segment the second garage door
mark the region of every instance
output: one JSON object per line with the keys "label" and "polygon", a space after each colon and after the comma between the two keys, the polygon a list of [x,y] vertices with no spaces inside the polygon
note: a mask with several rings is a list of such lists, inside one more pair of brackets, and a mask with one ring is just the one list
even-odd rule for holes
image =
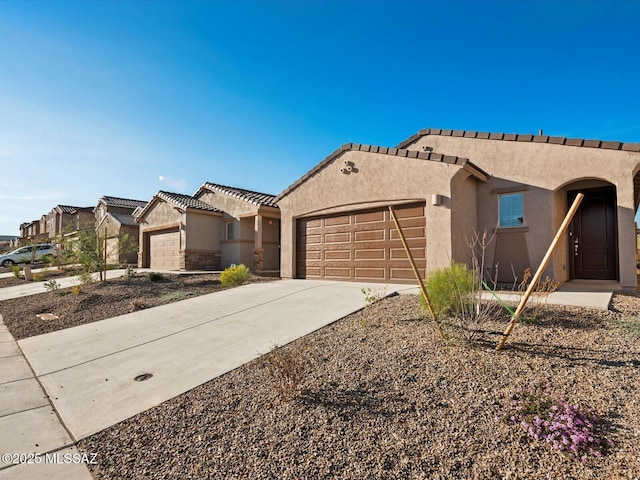
{"label": "second garage door", "polygon": [[[378,209],[355,211],[342,214],[298,219],[297,224],[297,239],[296,272],[298,278],[367,281],[411,282],[414,276],[387,207]],[[424,277],[426,265],[425,203],[395,206],[395,211],[421,275]]]}
{"label": "second garage door", "polygon": [[179,261],[180,257],[179,253],[180,247],[180,231],[163,231],[150,234],[149,240],[150,250],[150,268],[167,269],[175,270],[180,268]]}

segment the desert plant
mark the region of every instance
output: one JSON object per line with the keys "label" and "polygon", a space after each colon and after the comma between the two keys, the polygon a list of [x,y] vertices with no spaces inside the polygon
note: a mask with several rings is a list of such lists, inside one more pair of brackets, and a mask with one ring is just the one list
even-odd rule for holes
{"label": "desert plant", "polygon": [[238,286],[243,284],[248,281],[251,277],[251,273],[248,267],[243,264],[233,265],[224,270],[220,275],[221,284],[225,287]]}
{"label": "desert plant", "polygon": [[157,272],[149,272],[147,276],[147,280],[150,282],[158,282],[163,280],[165,278],[164,277],[161,273]]}
{"label": "desert plant", "polygon": [[[547,297],[558,288],[559,282],[546,276],[535,288],[531,296],[524,312],[520,315],[519,320],[524,323],[537,323],[542,306],[546,303]],[[527,289],[532,276],[531,269],[526,267],[522,280],[518,283],[518,278],[514,275],[514,282],[518,284],[517,289],[520,295],[524,295]]]}
{"label": "desert plant", "polygon": [[[494,289],[497,282],[497,266],[494,270],[494,279],[486,279],[486,251],[494,236],[488,237],[486,230],[481,235],[474,231],[473,237],[467,241],[470,252],[469,263],[470,267],[464,264],[452,263],[450,267],[436,271],[429,275],[425,285],[432,304],[436,313],[441,319],[441,324],[446,336],[451,340],[460,337],[467,342],[472,342],[480,335],[484,333],[482,329],[485,322],[494,318],[500,309],[500,304],[492,301],[490,297],[486,296],[483,287],[489,290]],[[426,308],[426,300],[421,296],[421,305]]]}
{"label": "desert plant", "polygon": [[52,279],[44,283],[44,287],[48,292],[55,293],[59,290],[59,286],[58,282],[54,279]]}
{"label": "desert plant", "polygon": [[622,326],[626,334],[633,338],[640,339],[640,316],[633,316],[623,321]]}
{"label": "desert plant", "polygon": [[129,312],[132,313],[137,311],[142,310],[147,308],[147,305],[143,302],[139,300],[133,300],[129,302]]}
{"label": "desert plant", "polygon": [[43,273],[36,273],[34,274],[33,275],[33,281],[36,282],[40,282],[44,281],[45,277],[45,274]]}
{"label": "desert plant", "polygon": [[274,346],[269,354],[265,355],[262,359],[262,365],[267,371],[273,381],[278,393],[283,400],[289,400],[305,393],[304,381],[306,372],[311,366],[316,357],[309,342],[303,340],[284,347]]}
{"label": "desert plant", "polygon": [[365,306],[361,313],[360,318],[360,325],[364,327],[367,323],[367,317],[370,312],[372,307],[376,303],[380,300],[386,297],[386,287],[384,287],[373,290],[369,287],[361,288],[361,292],[364,296]]}
{"label": "desert plant", "polygon": [[82,291],[82,289],[80,285],[76,285],[70,288],[70,292],[76,295],[79,295]]}
{"label": "desert plant", "polygon": [[160,296],[157,300],[161,303],[169,303],[184,300],[198,295],[194,291],[181,290],[177,291],[173,292]]}
{"label": "desert plant", "polygon": [[11,270],[13,275],[16,279],[20,279],[21,275],[21,267],[17,265],[15,265],[11,267]]}
{"label": "desert plant", "polygon": [[94,282],[93,274],[92,272],[83,270],[78,276],[79,282],[83,285],[87,285]]}
{"label": "desert plant", "polygon": [[125,273],[125,277],[129,280],[135,277],[136,276],[136,272],[135,268],[130,265],[129,264],[126,268]]}
{"label": "desert plant", "polygon": [[[438,316],[454,315],[458,314],[467,309],[471,294],[474,290],[476,279],[473,272],[466,265],[458,263],[452,263],[450,267],[443,268],[435,271],[428,276],[425,286],[433,307]],[[419,299],[424,308],[426,308],[426,300],[422,294]]]}
{"label": "desert plant", "polygon": [[534,440],[545,442],[553,447],[573,456],[582,462],[586,462],[590,456],[600,457],[606,448],[611,446],[612,442],[602,434],[603,424],[595,414],[567,401],[560,396],[554,394],[551,384],[539,380],[527,388],[519,388],[503,418],[508,422],[517,424],[527,432]]}

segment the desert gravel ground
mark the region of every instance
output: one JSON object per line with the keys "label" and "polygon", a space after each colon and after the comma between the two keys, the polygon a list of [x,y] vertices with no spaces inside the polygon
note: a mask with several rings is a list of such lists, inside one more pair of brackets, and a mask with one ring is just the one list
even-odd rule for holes
{"label": "desert gravel ground", "polygon": [[[224,289],[219,280],[219,274],[208,274],[186,275],[162,274],[162,279],[151,283],[147,274],[138,274],[131,278],[124,277],[79,286],[79,291],[72,288],[60,289],[57,293],[48,292],[43,288],[43,293],[22,298],[11,299],[0,302],[0,312],[7,327],[16,340],[117,316],[145,308],[149,308],[197,296],[211,293]],[[60,318],[53,320],[41,320],[34,315],[40,313],[52,313]],[[275,278],[254,276],[251,281],[271,281]],[[26,282],[12,278],[17,282]]]}
{"label": "desert gravel ground", "polygon": [[[267,368],[275,362],[274,352],[80,442],[82,451],[98,453],[98,465],[91,468],[97,479],[318,479],[640,479],[640,297],[617,294],[609,312],[563,307],[544,307],[536,324],[519,324],[502,352],[494,352],[496,336],[488,334],[472,346],[456,342],[442,343],[424,316],[416,296],[405,295],[388,298],[282,348],[278,353],[301,361],[305,367],[303,380],[296,394],[284,396]],[[556,392],[606,418],[605,433],[615,444],[603,457],[581,464],[544,444],[532,441],[520,427],[500,421],[517,389],[541,380],[550,382]],[[508,317],[502,316],[485,325],[486,331],[502,331]]]}

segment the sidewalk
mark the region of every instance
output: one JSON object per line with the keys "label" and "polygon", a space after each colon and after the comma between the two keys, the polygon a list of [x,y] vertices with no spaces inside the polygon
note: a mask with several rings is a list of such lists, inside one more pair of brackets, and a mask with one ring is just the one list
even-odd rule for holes
{"label": "sidewalk", "polygon": [[[73,463],[73,457],[65,457],[65,454],[79,454],[72,440],[56,414],[40,384],[0,317],[0,404],[0,453],[2,457],[0,464],[0,480],[20,479],[89,480],[93,478],[83,463]],[[28,453],[31,457],[21,458],[14,456],[9,463],[28,460],[40,463],[9,466],[3,457],[7,454],[19,454]],[[45,455],[56,450],[57,454]]]}

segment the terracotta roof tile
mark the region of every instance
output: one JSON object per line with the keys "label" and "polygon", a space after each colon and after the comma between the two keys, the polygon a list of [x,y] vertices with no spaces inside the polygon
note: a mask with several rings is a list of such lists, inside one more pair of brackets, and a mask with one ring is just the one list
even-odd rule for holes
{"label": "terracotta roof tile", "polygon": [[101,196],[100,201],[105,203],[107,206],[122,207],[135,209],[137,207],[142,207],[146,206],[147,202],[142,200],[137,200],[117,197],[109,196]]}
{"label": "terracotta roof tile", "polygon": [[470,138],[511,141],[526,142],[545,143],[559,145],[619,150],[635,152],[640,152],[640,143],[625,143],[617,141],[612,141],[590,140],[553,136],[524,134],[508,134],[497,132],[481,132],[458,130],[453,131],[449,130],[427,128],[421,130],[397,145],[397,149],[404,149],[420,138],[427,135],[452,136]]}
{"label": "terracotta roof tile", "polygon": [[156,195],[158,197],[175,204],[180,207],[187,209],[187,208],[207,211],[220,212],[222,211],[189,195],[163,191],[159,191]]}
{"label": "terracotta roof tile", "polygon": [[396,148],[388,148],[372,147],[368,145],[363,145],[352,143],[348,143],[343,145],[328,156],[322,161],[277,196],[275,200],[277,202],[304,183],[315,174],[344,153],[348,151],[370,151],[375,148],[375,153],[378,153],[398,157],[409,158],[413,158],[437,162],[455,164],[465,169],[478,178],[485,181],[489,178],[489,174],[472,163],[468,159],[454,156],[443,155],[435,152],[426,152]]}
{"label": "terracotta roof tile", "polygon": [[277,204],[275,202],[275,195],[268,194],[244,189],[206,182],[201,188],[206,188],[210,190],[224,193],[233,197],[238,198],[254,205],[278,208]]}

